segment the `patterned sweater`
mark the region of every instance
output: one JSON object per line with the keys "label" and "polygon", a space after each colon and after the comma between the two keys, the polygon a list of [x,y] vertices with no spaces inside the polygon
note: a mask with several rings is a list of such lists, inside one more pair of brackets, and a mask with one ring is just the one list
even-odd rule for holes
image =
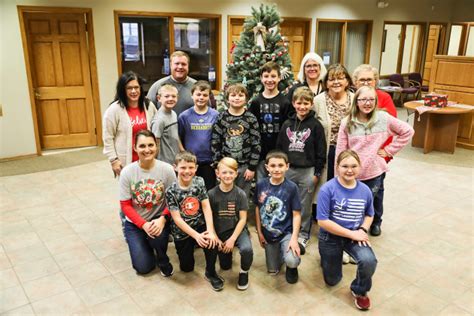
{"label": "patterned sweater", "polygon": [[383,111],[377,111],[374,125],[369,129],[366,124],[354,119],[354,125],[351,131],[347,131],[347,117],[343,119],[339,130],[336,149],[336,158],[344,149],[351,149],[357,152],[361,160],[361,170],[358,179],[365,180],[375,178],[388,170],[387,161],[376,153],[384,144],[388,137],[395,136],[392,142],[383,149],[392,157],[407,144],[414,133],[413,128],[408,124],[391,116],[391,115]]}

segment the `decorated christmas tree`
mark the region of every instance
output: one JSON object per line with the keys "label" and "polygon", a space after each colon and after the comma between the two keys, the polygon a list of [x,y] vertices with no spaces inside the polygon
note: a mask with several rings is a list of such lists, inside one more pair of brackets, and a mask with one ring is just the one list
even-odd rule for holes
{"label": "decorated christmas tree", "polygon": [[282,91],[293,83],[293,77],[291,61],[288,52],[288,45],[284,40],[280,33],[279,25],[282,21],[275,5],[267,5],[261,4],[258,9],[252,8],[252,17],[246,18],[241,35],[239,40],[232,49],[232,60],[227,66],[226,74],[227,74],[226,86],[233,83],[242,83],[247,87],[249,94],[249,101],[264,89],[260,80],[260,69],[266,62],[273,61],[280,65],[282,80],[280,81],[279,90]]}

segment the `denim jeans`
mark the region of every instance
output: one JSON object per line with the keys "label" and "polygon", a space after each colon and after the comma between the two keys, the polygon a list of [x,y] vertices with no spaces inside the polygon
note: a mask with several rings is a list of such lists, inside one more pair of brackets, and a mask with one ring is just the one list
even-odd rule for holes
{"label": "denim jeans", "polygon": [[[189,236],[182,240],[178,240],[174,239],[175,247],[179,258],[180,270],[184,272],[190,272],[194,270],[195,263],[194,254],[195,247],[198,245],[195,239]],[[203,248],[206,264],[206,271],[211,274],[215,274],[215,265],[217,254],[217,248],[209,249]],[[194,228],[197,232],[201,233],[206,230],[206,226],[204,225]]]}
{"label": "denim jeans", "polygon": [[139,228],[134,224],[128,221],[124,221],[124,233],[129,249],[133,268],[140,274],[146,274],[154,270],[157,264],[160,268],[169,265],[169,258],[166,253],[168,246],[168,238],[170,230],[169,223],[166,224],[161,234],[154,238],[150,238],[145,232],[145,231]]}
{"label": "denim jeans", "polygon": [[328,151],[327,170],[327,181],[331,180],[335,175],[335,162],[336,156],[335,158],[336,146],[334,145],[330,145]]}
{"label": "denim jeans", "polygon": [[291,234],[287,234],[279,241],[272,242],[268,242],[265,246],[266,263],[268,272],[274,272],[279,270],[284,262],[288,268],[297,268],[301,262],[301,258],[294,255],[291,250],[287,251],[289,243],[291,238]]}
{"label": "denim jeans", "polygon": [[356,277],[351,284],[351,289],[355,294],[364,295],[371,289],[372,283],[372,277],[375,272],[377,264],[377,260],[371,247],[367,246],[361,246],[356,242],[344,237],[334,235],[325,231],[320,230],[319,235],[319,249],[321,260],[321,265],[325,282],[330,286],[336,285],[342,278],[342,260],[343,250],[347,252],[357,263],[357,272]]}
{"label": "denim jeans", "polygon": [[[245,227],[244,229],[236,240],[235,245],[238,249],[241,257],[240,266],[242,270],[247,271],[249,270],[253,261],[253,250],[248,230]],[[232,265],[232,252],[228,253],[218,252],[217,254],[219,258],[220,265],[223,270],[227,270],[231,269]],[[229,231],[219,235],[219,239],[222,241],[226,240],[232,235],[233,231]]]}
{"label": "denim jeans", "polygon": [[384,181],[386,173],[384,173],[374,178],[362,181],[365,184],[369,187],[372,192],[373,196],[373,200],[374,212],[375,212],[373,221],[371,225],[381,225],[382,221],[383,209],[384,187]]}

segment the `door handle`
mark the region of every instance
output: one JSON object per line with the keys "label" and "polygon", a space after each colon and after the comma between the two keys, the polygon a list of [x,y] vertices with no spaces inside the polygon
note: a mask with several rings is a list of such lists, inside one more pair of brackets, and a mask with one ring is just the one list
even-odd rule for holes
{"label": "door handle", "polygon": [[36,91],[38,90],[34,90],[36,100],[37,98],[38,100],[41,96],[39,92]]}

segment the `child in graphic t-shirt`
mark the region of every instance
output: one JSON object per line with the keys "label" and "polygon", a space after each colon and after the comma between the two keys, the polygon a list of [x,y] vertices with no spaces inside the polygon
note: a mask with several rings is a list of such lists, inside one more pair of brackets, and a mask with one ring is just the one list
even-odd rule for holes
{"label": "child in graphic t-shirt", "polygon": [[283,263],[286,265],[286,278],[287,282],[292,284],[298,282],[298,272],[297,268],[300,263],[300,248],[298,244],[298,234],[300,229],[301,219],[301,205],[299,200],[298,191],[296,184],[285,178],[285,174],[289,167],[287,154],[277,151],[271,151],[266,158],[266,167],[271,177],[258,181],[254,198],[254,202],[256,206],[256,225],[260,244],[265,250],[267,270],[270,274],[274,275],[278,274]]}
{"label": "child in graphic t-shirt", "polygon": [[232,267],[232,252],[235,246],[240,250],[241,259],[240,270],[237,287],[240,291],[248,289],[248,272],[253,260],[253,252],[248,230],[246,228],[248,205],[247,198],[244,191],[238,187],[234,185],[234,181],[237,176],[238,164],[233,158],[225,157],[218,164],[216,171],[216,175],[220,180],[220,184],[209,191],[209,198],[213,214],[213,219],[215,228],[220,244],[218,254],[221,268],[226,271]]}
{"label": "child in graphic t-shirt", "polygon": [[206,261],[206,267],[205,278],[210,282],[213,289],[219,291],[223,289],[223,282],[221,277],[216,273],[215,266],[217,247],[218,240],[214,230],[212,214],[206,189],[202,178],[195,176],[197,167],[196,160],[196,156],[186,151],[177,154],[175,161],[175,169],[179,178],[166,191],[166,200],[172,217],[171,232],[174,238],[175,245],[179,260],[180,268],[183,272],[190,272],[194,270],[195,261],[194,258],[194,249],[196,245],[204,249],[204,253]]}

